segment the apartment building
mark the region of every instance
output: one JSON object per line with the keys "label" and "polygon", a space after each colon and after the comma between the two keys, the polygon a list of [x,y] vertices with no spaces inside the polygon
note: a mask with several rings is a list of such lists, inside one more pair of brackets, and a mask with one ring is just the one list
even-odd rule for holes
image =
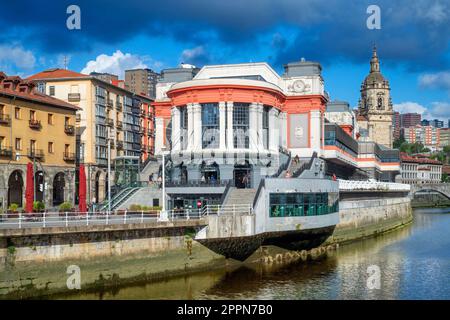
{"label": "apartment building", "polygon": [[74,202],[75,193],[76,161],[75,151],[76,145],[75,127],[77,107],[69,103],[49,96],[37,91],[33,82],[24,80],[16,76],[8,76],[0,71],[0,196],[1,205],[3,209],[14,203],[21,207],[25,205],[25,195],[27,167],[28,162],[34,164],[34,172],[35,200],[44,202],[47,208],[56,206],[65,201]]}
{"label": "apartment building", "polygon": [[[77,152],[79,160],[87,166],[88,202],[97,203],[105,199],[108,187],[107,182],[107,141],[111,138],[111,156],[112,162],[116,157],[127,156],[141,157],[141,113],[140,106],[136,99],[136,95],[127,90],[93,76],[62,69],[50,69],[28,77],[39,87],[51,96],[74,104],[80,108],[76,121],[78,145]],[[146,100],[148,104],[152,100]],[[141,100],[146,98],[140,96]]]}
{"label": "apartment building", "polygon": [[401,183],[413,184],[436,183],[440,183],[442,175],[442,163],[438,161],[423,157],[415,156],[410,156],[405,153],[400,153],[401,165],[401,169],[400,173],[401,177]]}
{"label": "apartment building", "polygon": [[432,150],[436,150],[440,145],[440,129],[435,127],[429,126],[422,126],[418,125],[414,127],[404,128],[404,137],[407,142],[410,143],[420,142],[426,147],[430,148]]}
{"label": "apartment building", "polygon": [[159,75],[159,74],[150,69],[133,69],[125,71],[125,87],[129,90],[137,94],[142,94],[147,96],[151,98],[151,99],[155,99],[156,93],[156,85]]}
{"label": "apartment building", "polygon": [[155,113],[154,106],[150,103],[151,99],[143,95],[136,95],[135,98],[136,103],[138,104],[141,112],[141,151],[141,163],[144,163],[155,156]]}

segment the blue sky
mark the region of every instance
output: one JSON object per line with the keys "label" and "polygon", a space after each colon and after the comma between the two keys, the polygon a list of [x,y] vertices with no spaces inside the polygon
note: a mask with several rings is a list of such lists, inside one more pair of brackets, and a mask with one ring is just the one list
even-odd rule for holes
{"label": "blue sky", "polygon": [[[348,100],[353,107],[357,105],[360,85],[368,71],[372,45],[376,43],[382,64],[382,71],[391,83],[393,104],[397,110],[421,112],[426,118],[450,119],[450,2],[445,0],[388,1],[286,0],[272,1],[268,0],[226,1],[207,0],[123,1],[87,1],[83,0],[59,1],[12,1],[0,0],[0,69],[9,74],[29,75],[50,67],[63,67],[64,55],[69,60],[69,69],[87,72],[92,70],[118,73],[123,78],[123,69],[144,66],[159,71],[163,68],[176,66],[181,62],[197,65],[265,61],[281,74],[285,63],[305,59],[322,63],[326,89],[333,99]],[[81,10],[81,30],[68,30],[66,26],[67,6],[77,4]],[[366,26],[367,6],[377,4],[381,10],[381,30],[369,30]]]}

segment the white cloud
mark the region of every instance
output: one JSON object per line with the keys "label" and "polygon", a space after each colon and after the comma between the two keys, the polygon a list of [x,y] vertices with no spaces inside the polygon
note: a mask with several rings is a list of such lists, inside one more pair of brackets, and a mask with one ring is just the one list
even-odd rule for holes
{"label": "white cloud", "polygon": [[415,102],[402,102],[404,103],[394,104],[393,106],[394,110],[399,112],[402,113],[417,113],[422,114],[428,110],[423,106]]}
{"label": "white cloud", "polygon": [[148,66],[145,62],[148,58],[128,53],[122,53],[119,49],[110,56],[105,54],[98,55],[95,60],[90,60],[82,70],[81,73],[88,74],[92,72],[105,72],[117,75],[122,78],[125,70],[129,69],[140,68],[147,68]]}
{"label": "white cloud", "polygon": [[422,119],[438,119],[447,121],[450,117],[450,103],[446,102],[432,102],[428,108],[427,108],[420,104],[415,102],[402,102],[404,103],[394,104],[394,110],[403,113],[418,113],[422,115]]}
{"label": "white cloud", "polygon": [[36,63],[36,59],[34,55],[31,51],[27,50],[20,46],[16,46],[0,45],[0,66],[2,69],[23,70],[29,70],[33,69]]}
{"label": "white cloud", "polygon": [[448,90],[450,93],[450,71],[441,71],[443,72],[425,74],[419,77],[419,85],[425,88],[435,88]]}
{"label": "white cloud", "polygon": [[203,46],[198,46],[191,49],[186,49],[182,51],[181,58],[181,62],[184,63],[195,64],[193,65],[200,66],[206,64],[210,61],[210,57],[208,53]]}

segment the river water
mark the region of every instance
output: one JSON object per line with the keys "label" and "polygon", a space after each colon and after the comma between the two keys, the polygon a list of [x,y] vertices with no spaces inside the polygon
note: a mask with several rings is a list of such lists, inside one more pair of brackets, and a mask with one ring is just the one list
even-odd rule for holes
{"label": "river water", "polygon": [[[420,209],[414,211],[414,223],[407,227],[384,235],[342,246],[335,252],[320,260],[294,263],[289,265],[271,265],[257,264],[232,269],[228,268],[186,276],[168,279],[163,281],[126,287],[105,292],[81,293],[64,297],[64,299],[281,299],[285,300],[290,299],[450,299],[450,208],[446,209]],[[377,270],[381,271],[378,283],[375,277]]]}

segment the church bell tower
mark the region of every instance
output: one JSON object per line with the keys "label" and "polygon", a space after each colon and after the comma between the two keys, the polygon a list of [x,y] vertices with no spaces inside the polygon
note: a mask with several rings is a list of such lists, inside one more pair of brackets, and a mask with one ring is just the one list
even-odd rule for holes
{"label": "church bell tower", "polygon": [[393,113],[392,103],[390,95],[390,86],[388,80],[385,79],[380,70],[380,63],[375,46],[374,46],[372,57],[370,61],[370,73],[364,80],[360,88],[361,96],[358,108],[358,114],[364,119],[360,125],[366,129],[368,134],[368,140],[376,142],[389,148],[392,148],[393,140],[392,127]]}

